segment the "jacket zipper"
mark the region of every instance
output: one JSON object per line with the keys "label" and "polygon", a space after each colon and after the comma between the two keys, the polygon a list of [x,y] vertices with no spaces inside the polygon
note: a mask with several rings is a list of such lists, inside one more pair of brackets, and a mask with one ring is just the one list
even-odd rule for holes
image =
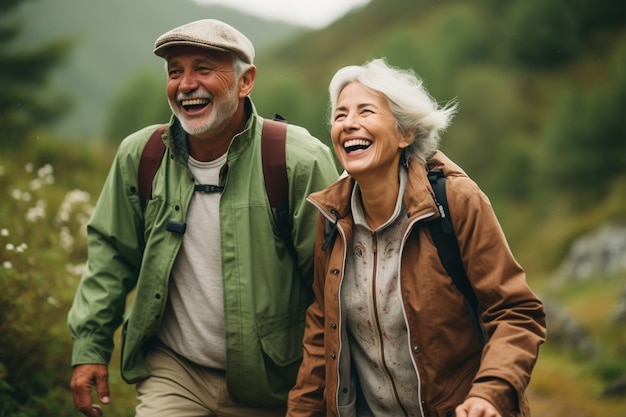
{"label": "jacket zipper", "polygon": [[372,297],[374,317],[378,335],[380,348],[380,353],[382,364],[386,374],[387,374],[391,383],[393,394],[397,403],[402,410],[404,416],[408,416],[408,412],[406,410],[399,397],[394,378],[392,377],[386,361],[384,347],[384,339],[379,317],[377,304],[377,272],[378,256],[377,237],[375,232],[372,232],[372,240],[374,260],[372,275]]}

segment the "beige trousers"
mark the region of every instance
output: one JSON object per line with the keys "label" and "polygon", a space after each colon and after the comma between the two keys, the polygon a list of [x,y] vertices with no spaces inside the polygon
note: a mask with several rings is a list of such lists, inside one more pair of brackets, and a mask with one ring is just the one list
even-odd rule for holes
{"label": "beige trousers", "polygon": [[146,359],[152,374],[149,378],[136,384],[137,395],[139,403],[136,409],[136,417],[280,417],[286,416],[286,407],[271,409],[257,409],[238,404],[230,397],[227,387],[224,371],[203,367],[190,362],[172,351],[162,344],[158,344],[149,351]]}

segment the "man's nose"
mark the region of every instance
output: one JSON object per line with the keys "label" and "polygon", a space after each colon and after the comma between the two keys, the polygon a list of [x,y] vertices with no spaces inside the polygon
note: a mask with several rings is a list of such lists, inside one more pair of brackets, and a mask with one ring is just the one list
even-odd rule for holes
{"label": "man's nose", "polygon": [[179,89],[184,92],[189,92],[195,90],[198,86],[197,80],[196,79],[193,73],[189,71],[185,71],[182,75],[180,80]]}

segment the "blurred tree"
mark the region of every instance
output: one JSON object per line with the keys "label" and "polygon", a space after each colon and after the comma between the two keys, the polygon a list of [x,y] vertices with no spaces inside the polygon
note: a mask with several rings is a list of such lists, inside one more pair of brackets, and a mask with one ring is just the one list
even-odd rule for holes
{"label": "blurred tree", "polygon": [[513,63],[522,67],[533,68],[549,68],[564,64],[577,55],[581,49],[582,39],[579,0],[528,0],[519,2],[513,5],[506,17],[505,38]]}
{"label": "blurred tree", "polygon": [[600,0],[591,2],[586,0],[531,0],[521,1],[517,0],[507,12],[504,19],[504,39],[513,63],[526,68],[550,68],[562,65],[579,56],[590,45],[594,45],[596,36],[606,31],[626,24],[626,3],[622,0]]}
{"label": "blurred tree", "polygon": [[68,40],[62,40],[52,41],[44,45],[26,50],[19,50],[11,47],[11,42],[20,35],[21,25],[19,21],[13,14],[19,4],[26,0],[3,0],[0,4],[0,86],[0,135],[3,139],[0,143],[0,147],[12,149],[19,148],[27,134],[59,118],[66,113],[69,108],[70,102],[66,97],[52,97],[48,94],[44,95],[42,91],[46,86],[50,72],[55,66],[59,65],[69,52],[71,44]]}
{"label": "blurred tree", "polygon": [[113,99],[105,129],[105,137],[113,143],[118,143],[126,136],[135,131],[148,125],[168,122],[171,113],[169,108],[165,89],[166,75],[164,71],[146,71],[139,74],[123,87],[117,97]]}
{"label": "blurred tree", "polygon": [[616,76],[605,84],[593,89],[581,91],[578,86],[573,86],[563,99],[557,110],[555,122],[548,133],[546,159],[541,166],[542,176],[552,189],[568,192],[581,203],[585,201],[591,203],[607,191],[615,178],[626,175],[626,126],[623,122],[623,112],[626,107],[626,72],[617,72]]}

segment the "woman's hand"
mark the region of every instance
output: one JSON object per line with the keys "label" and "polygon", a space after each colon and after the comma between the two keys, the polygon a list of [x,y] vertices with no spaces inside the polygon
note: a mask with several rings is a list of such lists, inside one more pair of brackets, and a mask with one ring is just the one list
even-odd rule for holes
{"label": "woman's hand", "polygon": [[469,397],[455,409],[455,417],[502,417],[495,407],[488,401],[482,398],[476,397]]}

